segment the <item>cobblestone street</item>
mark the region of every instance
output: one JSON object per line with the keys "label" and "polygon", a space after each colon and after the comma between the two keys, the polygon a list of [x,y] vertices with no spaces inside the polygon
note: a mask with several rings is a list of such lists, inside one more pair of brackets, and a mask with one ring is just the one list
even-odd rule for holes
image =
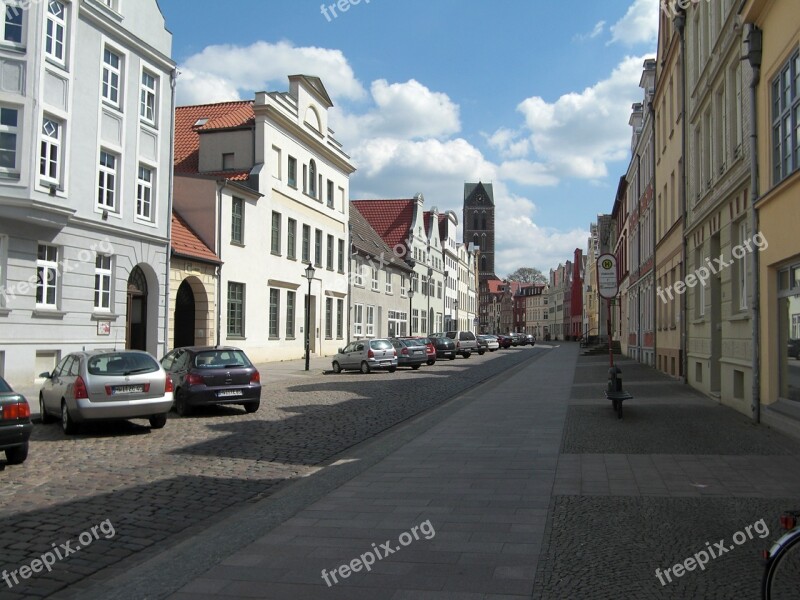
{"label": "cobblestone street", "polygon": [[107,540],[104,536],[54,566],[52,572],[43,572],[9,589],[4,582],[0,590],[2,600],[46,596],[137,553],[147,556],[168,546],[174,537],[202,530],[209,520],[267,496],[281,483],[308,474],[336,454],[541,352],[537,349],[521,348],[444,362],[416,371],[401,368],[396,374],[323,374],[275,380],[268,365],[262,367],[262,403],[259,412],[247,415],[240,407],[210,409],[183,420],[172,413],[165,429],[152,431],[140,421],[87,426],[78,436],[66,438],[57,424],[35,426],[28,460],[21,466],[8,466],[0,474],[0,569],[15,570],[57,545],[73,539],[73,549],[80,534],[107,519],[114,525],[115,535]]}

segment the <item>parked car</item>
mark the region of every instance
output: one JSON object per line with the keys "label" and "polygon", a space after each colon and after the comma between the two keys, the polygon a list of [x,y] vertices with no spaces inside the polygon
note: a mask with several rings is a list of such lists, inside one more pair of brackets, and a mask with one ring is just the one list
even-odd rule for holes
{"label": "parked car", "polygon": [[256,412],[260,406],[261,386],[260,373],[241,349],[235,347],[221,346],[216,347],[202,346],[176,348],[162,358],[161,364],[171,377],[175,391],[175,410],[179,416],[188,416],[197,406],[204,406],[234,404],[242,405],[247,413]]}
{"label": "parked car", "polygon": [[531,334],[526,334],[524,335],[525,339],[525,345],[527,345],[534,346],[536,341],[535,335]]}
{"label": "parked car", "polygon": [[373,339],[369,340],[359,340],[349,344],[335,355],[332,362],[332,368],[335,373],[339,373],[345,369],[358,370],[367,375],[374,369],[385,369],[391,372],[396,371],[398,364],[397,354],[391,340],[385,339]]}
{"label": "parked car", "polygon": [[800,359],[800,339],[788,339],[788,356],[796,359]]}
{"label": "parked car", "polygon": [[491,352],[498,350],[500,346],[497,337],[487,334],[477,336],[479,342],[481,342],[484,347]]}
{"label": "parked car", "polygon": [[21,464],[27,459],[29,443],[32,427],[30,406],[24,396],[13,391],[12,387],[0,376],[0,451],[5,451],[6,459],[9,464]]}
{"label": "parked car", "polygon": [[397,354],[398,366],[408,366],[415,370],[419,369],[421,365],[428,361],[426,344],[418,338],[396,338],[391,340]]}
{"label": "parked car", "polygon": [[160,364],[149,353],[133,350],[96,350],[71,353],[61,360],[52,373],[41,373],[45,380],[39,395],[40,414],[43,423],[49,422],[53,416],[59,416],[64,434],[74,434],[81,422],[141,418],[148,419],[152,429],[163,428],[173,403],[173,388],[172,381]]}
{"label": "parked car", "polygon": [[456,357],[456,348],[454,340],[447,337],[442,334],[441,336],[436,336],[429,338],[433,343],[436,353],[437,358],[446,358],[453,361]]}
{"label": "parked car", "polygon": [[517,347],[521,345],[521,341],[520,336],[518,333],[510,333],[509,336],[511,339],[511,344],[513,347]]}
{"label": "parked car", "polygon": [[477,352],[479,351],[477,339],[474,333],[470,331],[448,331],[445,335],[455,341],[457,354],[459,354],[465,358],[469,358],[472,352]]}
{"label": "parked car", "polygon": [[427,360],[426,364],[430,366],[435,364],[437,356],[436,350],[430,338],[418,338],[426,345]]}
{"label": "parked car", "polygon": [[498,341],[499,347],[505,349],[512,347],[512,338],[509,336],[500,334],[496,336]]}

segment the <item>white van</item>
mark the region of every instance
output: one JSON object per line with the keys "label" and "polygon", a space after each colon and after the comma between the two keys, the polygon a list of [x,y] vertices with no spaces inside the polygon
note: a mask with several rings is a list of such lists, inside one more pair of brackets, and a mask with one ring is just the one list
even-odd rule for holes
{"label": "white van", "polygon": [[479,348],[477,339],[474,333],[470,331],[447,331],[445,336],[454,340],[456,345],[456,353],[459,354],[465,358],[469,358],[472,352],[479,352]]}

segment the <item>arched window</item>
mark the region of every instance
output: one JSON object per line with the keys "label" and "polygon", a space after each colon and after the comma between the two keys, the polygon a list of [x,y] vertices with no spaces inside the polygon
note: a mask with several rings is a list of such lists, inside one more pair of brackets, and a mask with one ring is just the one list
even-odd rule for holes
{"label": "arched window", "polygon": [[487,223],[486,212],[482,212],[481,217],[481,229],[483,230],[487,230]]}
{"label": "arched window", "polygon": [[473,216],[473,230],[475,230],[479,229],[479,224],[478,213],[474,211]]}
{"label": "arched window", "polygon": [[475,246],[479,246],[480,245],[479,241],[479,237],[477,233],[476,232],[473,236],[473,244],[474,242]]}
{"label": "arched window", "polygon": [[309,164],[309,195],[315,198],[317,197],[317,186],[316,165],[314,160],[312,159]]}
{"label": "arched window", "polygon": [[487,268],[487,258],[484,254],[484,256],[481,256],[481,266],[480,271],[482,272],[486,272]]}

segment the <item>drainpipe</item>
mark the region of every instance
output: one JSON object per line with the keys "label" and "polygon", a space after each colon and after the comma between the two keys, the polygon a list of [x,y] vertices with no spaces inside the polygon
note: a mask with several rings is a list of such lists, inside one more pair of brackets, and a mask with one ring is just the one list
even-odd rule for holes
{"label": "drainpipe", "polygon": [[169,325],[170,303],[171,239],[172,228],[171,225],[173,205],[174,183],[174,153],[176,88],[178,72],[175,67],[170,74],[171,98],[170,137],[169,181],[168,185],[167,214],[167,246],[165,266],[166,270],[165,275],[165,306],[163,344],[163,355],[167,354],[169,350]]}
{"label": "drainpipe", "polygon": [[[686,18],[685,9],[677,4],[677,14],[674,23],[680,37],[681,86],[682,90],[681,103],[681,118],[682,144],[681,153],[682,159],[680,177],[680,207],[683,232],[681,245],[681,281],[685,281],[687,269],[687,241],[685,233],[687,224],[686,171],[687,126],[686,101],[687,94],[686,85],[686,60],[685,56],[686,48],[685,32]],[[688,331],[687,316],[688,312],[687,303],[687,294],[682,294],[680,311],[681,321],[681,365],[683,382],[688,384],[688,366],[687,345]]]}
{"label": "drainpipe", "polygon": [[[747,38],[748,50],[747,58],[752,69],[752,76],[750,84],[750,119],[751,125],[750,150],[751,200],[749,209],[754,235],[759,232],[759,217],[756,205],[759,198],[758,140],[757,113],[757,91],[760,80],[762,53],[762,30],[752,24]],[[751,307],[751,317],[753,346],[752,357],[752,398],[751,403],[752,417],[755,423],[760,423],[760,355],[759,351],[760,339],[760,312],[759,289],[760,284],[759,263],[759,252],[751,252],[752,276]]]}
{"label": "drainpipe", "polygon": [[220,263],[217,269],[217,313],[216,318],[217,322],[216,343],[217,347],[221,345],[221,323],[222,289],[221,284],[223,263],[222,262],[222,220],[223,192],[229,183],[227,178],[218,183],[217,199],[218,203],[217,210],[217,255]]}
{"label": "drainpipe", "polygon": [[[651,274],[652,306],[651,321],[653,341],[653,367],[657,369],[657,315],[656,276],[657,260],[656,262],[657,230],[657,215],[655,203],[657,186],[656,183],[656,159],[657,137],[655,122],[655,108],[652,99],[649,108],[651,128],[652,128],[651,147],[651,152],[652,156],[651,165],[652,169],[651,184],[652,193],[650,203],[651,225],[652,263]],[[655,86],[658,83],[654,83],[653,101],[655,94]]]}

